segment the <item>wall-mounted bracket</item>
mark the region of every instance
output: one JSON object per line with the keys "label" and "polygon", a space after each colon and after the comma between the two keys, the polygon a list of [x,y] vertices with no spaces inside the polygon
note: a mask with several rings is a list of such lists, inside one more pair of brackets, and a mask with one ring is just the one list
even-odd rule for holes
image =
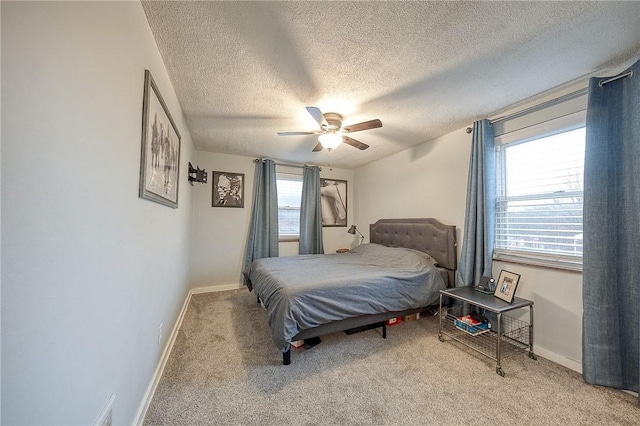
{"label": "wall-mounted bracket", "polygon": [[192,164],[189,162],[189,173],[188,179],[190,184],[193,186],[193,182],[203,183],[207,184],[207,173],[205,170],[197,168],[193,168]]}

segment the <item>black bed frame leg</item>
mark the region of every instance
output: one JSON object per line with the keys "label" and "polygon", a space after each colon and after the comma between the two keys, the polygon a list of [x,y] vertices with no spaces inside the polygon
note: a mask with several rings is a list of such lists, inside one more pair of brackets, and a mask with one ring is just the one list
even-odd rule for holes
{"label": "black bed frame leg", "polygon": [[387,326],[385,321],[382,326],[382,335],[383,339],[386,339],[387,337]]}
{"label": "black bed frame leg", "polygon": [[283,352],[283,365],[290,365],[291,361],[291,350],[290,348],[285,352]]}

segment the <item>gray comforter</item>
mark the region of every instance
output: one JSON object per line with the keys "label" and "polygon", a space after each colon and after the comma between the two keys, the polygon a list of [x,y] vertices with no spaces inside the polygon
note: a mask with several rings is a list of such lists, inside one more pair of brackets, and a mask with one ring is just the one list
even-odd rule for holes
{"label": "gray comforter", "polygon": [[435,261],[427,254],[408,249],[387,247],[376,244],[364,244],[344,254],[310,255],[259,259],[253,262],[244,273],[248,280],[248,288],[254,291],[266,307],[273,340],[279,349],[286,352],[293,337],[301,331],[331,322],[367,314],[374,314],[418,308],[435,303],[439,296],[439,290],[447,286],[434,265]]}

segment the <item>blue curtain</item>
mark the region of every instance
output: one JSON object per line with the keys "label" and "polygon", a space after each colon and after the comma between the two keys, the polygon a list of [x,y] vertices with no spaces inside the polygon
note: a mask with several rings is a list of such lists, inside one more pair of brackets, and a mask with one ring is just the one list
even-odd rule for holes
{"label": "blue curtain", "polygon": [[[277,257],[279,253],[278,209],[276,173],[274,161],[268,159],[257,161],[255,170],[252,214],[248,237],[243,270],[247,268],[253,260],[268,257]],[[251,290],[250,284],[245,276],[244,283]]]}
{"label": "blue curtain", "polygon": [[462,286],[477,285],[483,275],[492,276],[492,261],[495,233],[496,178],[495,163],[495,148],[493,130],[488,120],[484,119],[474,123],[472,145],[468,181],[464,230],[460,262],[457,275],[456,286]]}
{"label": "blue curtain", "polygon": [[321,192],[319,166],[307,167],[305,166],[303,172],[303,182],[301,202],[300,219],[299,254],[324,254],[322,227]]}
{"label": "blue curtain", "polygon": [[640,156],[640,60],[631,67],[632,75],[599,86],[605,78],[590,79],[587,114],[584,183],[583,317],[583,352],[582,364],[584,380],[589,383],[638,392],[640,364],[639,352],[640,306],[640,172],[637,167]]}

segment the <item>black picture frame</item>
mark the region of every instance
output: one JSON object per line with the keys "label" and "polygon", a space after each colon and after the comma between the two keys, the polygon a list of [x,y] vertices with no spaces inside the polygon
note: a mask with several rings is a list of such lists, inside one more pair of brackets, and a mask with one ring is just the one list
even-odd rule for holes
{"label": "black picture frame", "polygon": [[499,298],[509,303],[512,303],[516,292],[520,277],[520,275],[506,270],[501,270],[495,290],[494,296]]}
{"label": "black picture frame", "polygon": [[213,171],[212,200],[212,207],[219,207],[244,208],[244,187],[245,175],[242,173],[238,173],[218,171]]}
{"label": "black picture frame", "polygon": [[142,131],[141,156],[139,187],[139,197],[153,201],[174,208],[178,208],[179,175],[180,162],[181,136],[161,95],[149,70],[145,70],[143,102]]}
{"label": "black picture frame", "polygon": [[322,225],[322,227],[346,227],[348,217],[347,190],[348,188],[346,180],[320,178],[321,190]]}

